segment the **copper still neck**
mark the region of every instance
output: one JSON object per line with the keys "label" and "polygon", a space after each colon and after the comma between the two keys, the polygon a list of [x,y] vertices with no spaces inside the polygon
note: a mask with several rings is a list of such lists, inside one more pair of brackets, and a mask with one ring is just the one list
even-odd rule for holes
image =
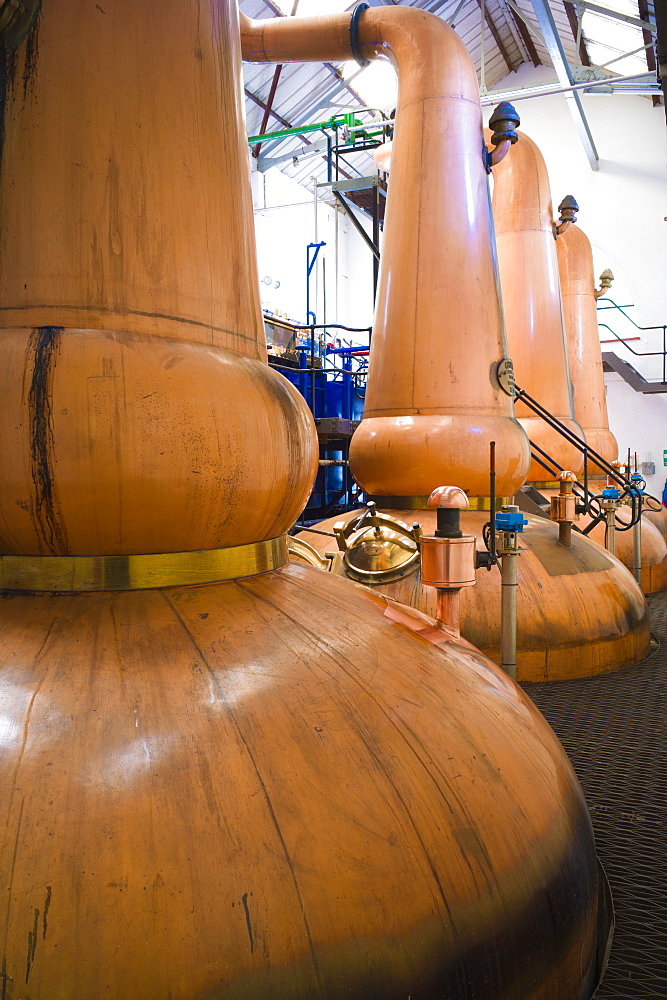
{"label": "copper still neck", "polygon": [[[578,436],[583,437],[582,429],[574,418],[569,369],[565,346],[551,197],[546,165],[538,146],[522,132],[508,157],[494,169],[493,210],[502,293],[509,352],[514,362],[517,383]],[[520,402],[515,410],[529,437],[552,457],[557,466],[579,473],[583,466],[583,455]],[[536,462],[532,462],[528,477],[529,481],[545,480],[545,470]]]}
{"label": "copper still neck", "polygon": [[301,397],[267,365],[257,271],[246,138],[243,126],[239,29],[236,2],[173,0],[160,5],[121,0],[102,6],[75,0],[43,2],[26,40],[3,56],[6,82],[2,115],[0,238],[0,445],[4,470],[0,486],[0,554],[85,557],[190,552],[269,541],[283,535],[304,507],[316,471],[317,449],[313,421]]}
{"label": "copper still neck", "polygon": [[[442,482],[453,482],[476,495],[486,494],[489,440],[498,440],[498,492],[510,496],[523,481],[529,464],[528,442],[513,418],[512,403],[496,383],[495,366],[506,354],[493,248],[477,78],[471,58],[455,32],[440,19],[422,10],[374,8],[364,11],[358,22],[359,55],[364,58],[389,58],[397,69],[399,85],[391,170],[364,418],[351,443],[351,472],[369,494],[401,496],[427,495]],[[241,18],[244,59],[253,61],[338,60],[350,57],[350,14],[317,19],[282,18],[260,23]]]}
{"label": "copper still neck", "polygon": [[609,427],[597,315],[595,282],[592,251],[589,239],[578,226],[573,225],[557,240],[557,250],[567,350],[572,384],[575,417],[584,430],[588,444],[610,462],[618,457],[618,445]]}

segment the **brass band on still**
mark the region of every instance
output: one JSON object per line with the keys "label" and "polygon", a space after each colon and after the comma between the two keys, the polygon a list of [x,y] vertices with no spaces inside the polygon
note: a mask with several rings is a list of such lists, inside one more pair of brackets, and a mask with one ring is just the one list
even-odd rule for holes
{"label": "brass band on still", "polygon": [[[0,320],[0,612],[2,623],[0,763],[3,996],[91,1000],[311,1000],[405,1000],[589,1000],[597,985],[608,935],[590,815],[571,762],[542,715],[497,662],[501,657],[498,571],[479,570],[491,513],[524,524],[514,502],[532,469],[531,444],[495,368],[511,355],[522,387],[529,332],[504,328],[487,183],[494,170],[496,210],[506,183],[535,198],[541,157],[506,106],[485,146],[476,67],[453,27],[421,8],[383,5],[317,17],[246,18],[233,0],[167,0],[158,6],[127,0],[43,0],[4,42]],[[241,84],[242,63],[337,63],[390,57],[400,79],[364,417],[351,441],[350,470],[374,507],[354,510],[292,538],[319,469],[316,423],[301,393],[266,361]],[[528,514],[519,554],[517,677],[547,680],[598,673],[640,660],[650,643],[646,602],[622,562],[582,535],[562,545],[557,524]],[[555,264],[550,207],[539,202],[495,225],[537,280]],[[530,213],[542,219],[533,251],[521,249]],[[567,388],[558,382],[560,414],[574,425]],[[496,445],[495,490],[489,484],[490,442]],[[460,607],[460,634],[442,615]]]}

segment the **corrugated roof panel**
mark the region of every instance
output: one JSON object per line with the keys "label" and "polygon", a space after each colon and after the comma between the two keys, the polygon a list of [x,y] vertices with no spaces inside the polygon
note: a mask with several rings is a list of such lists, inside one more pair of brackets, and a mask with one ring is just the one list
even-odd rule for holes
{"label": "corrugated roof panel", "polygon": [[[363,101],[336,79],[332,68],[314,64],[284,65],[273,101],[273,109],[282,119],[294,125],[323,120],[345,107],[356,108],[363,106]],[[487,20],[484,27],[484,81],[487,91],[493,91],[510,70],[532,60],[510,3],[520,12],[523,31],[527,31],[541,62],[549,67],[551,62],[540,32],[531,0],[485,0],[485,7],[505,51],[501,51]],[[396,6],[410,6],[433,10],[445,21],[454,20],[454,28],[471,55],[479,78],[481,74],[482,16],[480,0],[467,0],[459,10],[459,0],[392,0]],[[313,154],[302,139],[297,137],[263,144],[262,155],[272,160],[280,158],[280,167],[284,172],[310,187],[312,173],[322,182],[326,177],[326,165],[319,154]],[[273,65],[244,64],[245,86],[257,100],[267,103],[275,70]],[[580,61],[573,30],[562,0],[550,0],[550,8],[568,60],[573,66]],[[261,19],[274,17],[274,0],[240,0],[240,9],[250,17]],[[248,134],[258,134],[264,115],[264,110],[248,97],[246,103]],[[596,48],[594,33],[604,18],[592,19],[587,16],[585,38],[589,39],[595,54],[606,52],[613,58],[613,50],[602,48],[604,38]],[[374,170],[371,155],[362,153],[351,161],[350,172],[370,173]],[[599,0],[609,6],[637,16],[637,0]],[[308,143],[326,144],[323,133],[315,132],[308,135]],[[273,114],[269,119],[268,130],[274,131],[282,126]],[[624,72],[613,64],[609,72]]]}

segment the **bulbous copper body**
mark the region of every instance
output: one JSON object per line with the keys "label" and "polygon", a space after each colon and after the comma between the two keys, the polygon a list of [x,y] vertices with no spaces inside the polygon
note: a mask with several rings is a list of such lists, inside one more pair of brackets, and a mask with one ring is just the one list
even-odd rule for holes
{"label": "bulbous copper body", "polygon": [[586,1000],[594,982],[596,871],[592,831],[580,787],[557,738],[527,697],[480,654],[453,641],[440,648],[385,616],[386,601],[341,579],[296,566],[236,583],[127,593],[5,596],[1,601],[3,652],[0,680],[4,729],[0,776],[3,813],[0,880],[8,903],[2,908],[3,970],[14,996],[183,1000],[403,998]]}
{"label": "bulbous copper body", "polygon": [[[644,514],[642,518],[641,539],[641,589],[645,595],[655,593],[667,587],[667,542],[658,525]],[[632,573],[634,566],[634,530],[630,529],[626,531],[615,531],[616,558]],[[588,537],[602,546],[606,545],[607,533],[606,522],[600,522],[589,532]],[[606,484],[606,479],[594,479],[588,484],[591,491],[600,493]],[[630,509],[622,507],[619,511],[620,517],[626,522],[630,520]],[[591,522],[588,517],[582,516],[577,523],[582,530]],[[549,497],[556,494],[557,490],[547,489],[542,491],[545,496]]]}
{"label": "bulbous copper body", "polygon": [[[139,590],[0,593],[0,867],[3,1000],[313,1000],[440,1000],[587,1000],[594,985],[597,901],[594,842],[582,793],[559,742],[529,700],[476,651],[393,621],[383,598],[312,570],[291,567],[233,582]],[[184,557],[264,540],[285,529],[310,488],[317,460],[315,428],[302,400],[265,364],[241,101],[238,14],[233,0],[165,0],[158,5],[127,0],[45,0],[27,42],[5,58],[4,144],[1,162],[0,356],[2,360],[0,568],[133,558],[138,553]],[[380,51],[387,19],[401,42],[405,25],[443,24],[423,12],[367,12]],[[332,54],[349,51],[349,14],[334,20]],[[288,31],[318,33],[319,23],[294,20]]]}
{"label": "bulbous copper body", "polygon": [[[573,532],[571,548],[558,543],[558,524],[532,515],[524,515],[529,522],[519,542],[523,551],[518,561],[517,624],[517,679],[529,681],[556,680],[588,676],[638,662],[649,653],[650,626],[643,594],[629,571],[597,543]],[[461,590],[461,634],[494,661],[500,662],[500,571],[478,569],[475,586]],[[417,571],[398,581],[373,588],[434,617],[436,613],[436,590],[422,585]],[[436,526],[436,513],[431,510],[391,510],[385,512],[409,524],[418,521],[426,534],[432,534]],[[476,535],[478,549],[483,552],[482,528],[489,518],[488,512],[464,511],[460,517],[463,532]],[[320,552],[336,549],[336,541],[303,531],[299,536]],[[318,528],[330,531],[336,518],[318,524]],[[345,521],[361,512],[357,511],[344,515]]]}
{"label": "bulbous copper body", "polygon": [[[645,594],[655,593],[667,587],[667,547],[666,540],[659,527],[651,518],[643,514],[641,532],[641,587]],[[634,554],[633,530],[623,532],[616,532],[616,556],[628,569],[632,569]],[[598,524],[589,535],[601,544],[605,542],[605,524]]]}
{"label": "bulbous copper body", "polygon": [[654,510],[650,508],[645,509],[644,514],[644,519],[646,519],[656,526],[662,535],[667,538],[667,508],[661,505],[660,509]]}
{"label": "bulbous copper body", "polygon": [[5,329],[0,338],[0,451],[9,458],[0,486],[0,552],[45,555],[123,554],[217,548],[277,537],[291,526],[305,504],[318,463],[314,423],[300,396],[288,381],[261,361],[225,348],[136,333],[50,328]]}

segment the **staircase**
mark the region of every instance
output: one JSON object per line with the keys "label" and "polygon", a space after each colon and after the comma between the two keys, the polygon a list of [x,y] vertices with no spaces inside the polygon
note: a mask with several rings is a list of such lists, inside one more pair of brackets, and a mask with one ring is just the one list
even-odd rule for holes
{"label": "staircase", "polygon": [[602,352],[603,368],[605,372],[616,372],[636,391],[645,394],[667,393],[667,381],[648,381],[631,365],[612,352]]}
{"label": "staircase", "polygon": [[518,505],[521,511],[541,517],[550,520],[550,513],[551,509],[550,500],[538,491],[536,488],[529,484],[525,484],[517,493],[514,498],[514,502]]}

